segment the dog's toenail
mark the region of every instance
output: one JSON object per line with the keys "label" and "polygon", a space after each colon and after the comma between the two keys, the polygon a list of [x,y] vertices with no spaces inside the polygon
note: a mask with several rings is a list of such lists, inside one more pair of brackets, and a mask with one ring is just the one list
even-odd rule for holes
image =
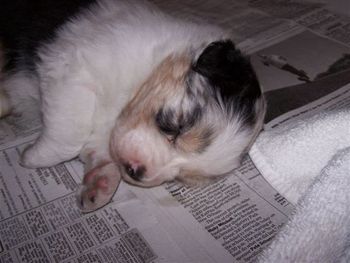
{"label": "dog's toenail", "polygon": [[93,203],[95,202],[95,196],[92,196],[88,199]]}

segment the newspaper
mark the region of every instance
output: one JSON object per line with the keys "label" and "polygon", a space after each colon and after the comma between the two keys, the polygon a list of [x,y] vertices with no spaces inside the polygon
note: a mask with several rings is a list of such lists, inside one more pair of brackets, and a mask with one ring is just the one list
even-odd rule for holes
{"label": "newspaper", "polygon": [[[50,168],[26,169],[18,164],[20,153],[25,146],[37,138],[41,122],[34,116],[10,116],[0,122],[0,262],[254,262],[259,254],[271,241],[293,211],[294,207],[265,181],[248,156],[244,160],[243,165],[228,176],[206,186],[190,187],[174,182],[150,189],[144,189],[128,185],[122,182],[111,203],[92,213],[82,215],[76,204],[76,191],[83,178],[82,164],[77,160],[60,164]],[[154,4],[175,16],[218,24],[230,30],[239,47],[251,55],[252,62],[261,81],[268,104],[268,110],[264,129],[272,129],[282,124],[322,110],[333,110],[350,105],[350,19],[328,10],[324,4],[299,1],[268,0],[234,1],[223,0],[219,1],[200,0],[180,1],[164,1],[156,0]]]}

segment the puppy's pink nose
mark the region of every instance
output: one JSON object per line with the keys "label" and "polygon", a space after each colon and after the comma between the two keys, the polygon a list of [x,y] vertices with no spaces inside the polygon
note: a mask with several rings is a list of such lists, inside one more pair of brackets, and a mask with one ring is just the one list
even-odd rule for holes
{"label": "puppy's pink nose", "polygon": [[124,166],[125,171],[130,177],[136,181],[141,181],[142,178],[146,171],[146,170],[145,166],[137,164],[125,163]]}

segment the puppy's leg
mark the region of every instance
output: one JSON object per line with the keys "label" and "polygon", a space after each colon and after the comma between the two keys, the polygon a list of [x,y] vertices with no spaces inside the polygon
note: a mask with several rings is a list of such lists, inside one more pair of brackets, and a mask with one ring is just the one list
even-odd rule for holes
{"label": "puppy's leg", "polygon": [[76,157],[86,142],[92,130],[96,96],[92,88],[79,82],[66,80],[60,82],[54,81],[55,85],[44,88],[42,96],[43,131],[37,141],[23,152],[21,162],[23,165],[31,168],[40,167],[51,166],[56,164]]}
{"label": "puppy's leg", "polygon": [[118,187],[121,180],[121,175],[119,169],[116,164],[108,159],[96,159],[97,152],[92,151],[85,159],[89,162],[88,167],[95,166],[85,174],[83,182],[83,186],[82,190],[78,194],[78,203],[83,213],[84,212],[90,212],[95,210],[107,204],[112,198],[114,194]]}
{"label": "puppy's leg", "polygon": [[114,120],[113,114],[102,114],[100,111],[101,116],[99,124],[95,128],[81,152],[79,156],[84,163],[85,174],[82,185],[82,189],[78,193],[78,202],[83,212],[89,212],[97,209],[105,205],[110,201],[118,187],[121,180],[121,175],[118,167],[111,159],[109,151],[109,140]]}

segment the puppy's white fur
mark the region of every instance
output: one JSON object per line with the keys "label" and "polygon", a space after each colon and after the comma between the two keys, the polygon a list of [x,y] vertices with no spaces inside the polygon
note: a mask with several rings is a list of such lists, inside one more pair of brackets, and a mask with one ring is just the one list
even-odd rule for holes
{"label": "puppy's white fur", "polygon": [[[260,119],[252,130],[242,129],[242,121],[239,116],[229,121],[222,113],[221,104],[209,103],[199,126],[210,126],[213,130],[215,138],[202,153],[174,149],[155,127],[150,127],[142,123],[128,130],[128,119],[118,117],[123,110],[126,115],[134,112],[123,109],[144,85],[157,67],[170,56],[171,59],[184,58],[190,67],[191,60],[195,60],[209,43],[227,38],[224,32],[216,27],[177,20],[160,12],[145,2],[135,1],[115,1],[101,0],[91,8],[82,12],[60,28],[54,41],[41,47],[38,53],[40,61],[37,66],[38,75],[29,74],[23,69],[5,78],[1,85],[7,93],[15,111],[25,112],[33,109],[33,101],[40,105],[43,121],[43,130],[38,140],[24,151],[21,162],[28,167],[51,166],[78,156],[87,163],[87,171],[107,161],[109,166],[112,160],[118,164],[102,170],[98,177],[117,178],[121,175],[130,182],[144,186],[153,186],[174,178],[181,173],[200,173],[204,176],[220,175],[228,172],[238,165],[241,157],[261,126],[264,109],[263,99],[255,106]],[[117,163],[129,158],[135,159],[134,163],[142,163],[147,165],[147,175],[142,182],[138,182],[125,175],[122,165]],[[175,108],[190,107],[191,102],[184,101],[184,88],[161,98],[164,104]],[[107,199],[104,195],[101,203],[83,193],[85,211],[93,210],[107,202],[113,194],[109,188]],[[140,107],[145,109],[149,106],[146,102],[138,101]],[[97,184],[96,179],[88,180],[87,184]],[[113,189],[119,185],[113,180]],[[172,67],[176,68],[176,61]]]}
{"label": "puppy's white fur", "polygon": [[[38,69],[39,73],[41,96],[41,108],[44,119],[44,131],[35,147],[28,150],[23,157],[23,164],[30,167],[45,166],[50,166],[74,157],[86,148],[106,147],[110,129],[120,111],[136,88],[145,80],[155,66],[161,62],[167,55],[191,48],[199,48],[215,40],[224,38],[224,34],[216,28],[201,26],[171,19],[162,14],[147,8],[135,1],[100,1],[98,7],[81,15],[61,28],[59,35],[56,41],[44,47],[39,53],[42,62]],[[24,78],[25,74],[19,78],[24,81],[18,85],[11,85],[10,92],[16,92],[16,96],[10,96],[16,100],[23,96],[17,96],[29,89],[23,86],[30,87],[30,94],[24,94],[25,99],[32,95],[32,86],[38,86],[31,77]],[[21,100],[17,105],[23,104]]]}

